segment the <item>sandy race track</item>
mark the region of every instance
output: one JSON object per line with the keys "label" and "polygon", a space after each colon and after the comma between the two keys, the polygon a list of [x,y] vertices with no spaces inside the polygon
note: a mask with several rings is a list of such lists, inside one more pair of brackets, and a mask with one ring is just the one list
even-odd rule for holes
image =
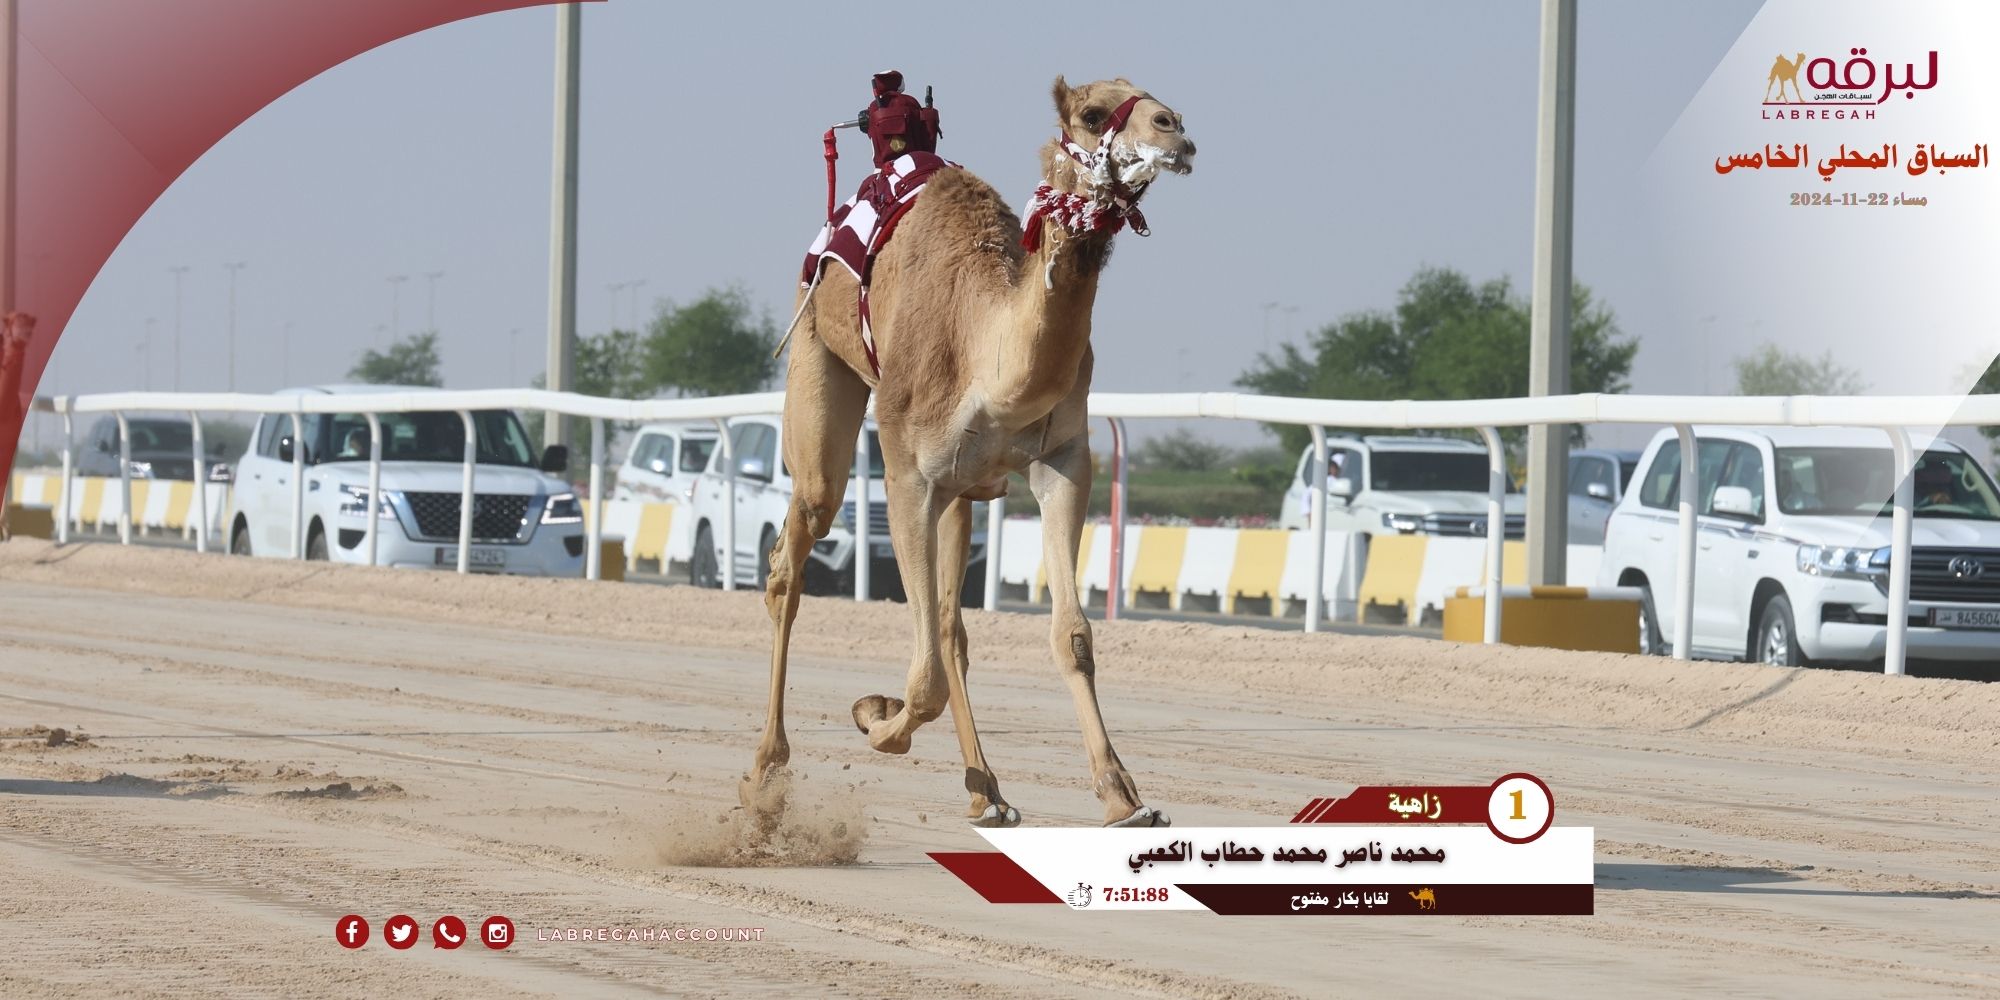
{"label": "sandy race track", "polygon": [[[665,588],[374,571],[18,540],[0,547],[0,984],[0,995],[574,995],[1021,996],[1650,995],[1995,996],[2000,983],[2000,685],[1449,645],[1429,640],[1293,634],[1185,623],[1099,624],[1099,679],[1114,739],[1148,799],[1184,825],[1279,824],[1307,800],[1369,783],[1486,783],[1505,771],[1532,770],[1554,786],[1561,822],[1598,828],[1595,917],[1291,920],[1170,913],[1075,914],[1061,907],[987,905],[923,853],[986,848],[961,819],[960,765],[948,717],[921,733],[909,757],[873,754],[846,716],[856,696],[900,692],[909,634],[904,607],[806,599],[789,695],[798,806],[777,859],[731,857],[736,779],[748,762],[763,708],[768,628],[758,596]],[[1046,618],[972,614],[973,695],[1003,787],[1031,825],[1097,822],[1070,703],[1047,658]],[[511,916],[521,939],[507,951],[430,949],[428,921],[446,913]],[[622,943],[537,941],[548,930],[645,927],[761,929],[759,941]],[[332,926],[345,913],[414,916],[426,926],[419,949],[338,948]]]}

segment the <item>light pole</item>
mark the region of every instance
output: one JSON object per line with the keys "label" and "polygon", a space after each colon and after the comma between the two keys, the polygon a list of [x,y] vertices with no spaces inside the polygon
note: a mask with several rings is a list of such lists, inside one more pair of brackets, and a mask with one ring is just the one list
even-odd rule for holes
{"label": "light pole", "polygon": [[[570,2],[556,7],[554,112],[552,152],[550,283],[546,387],[557,392],[572,389],[575,348],[580,65],[581,51],[581,4]],[[552,412],[545,417],[545,444],[569,444],[569,421]]]}
{"label": "light pole", "polygon": [[224,263],[223,267],[229,271],[229,311],[227,340],[228,362],[226,390],[232,392],[236,389],[234,384],[236,351],[236,274],[247,265],[241,261]]}
{"label": "light pole", "polygon": [[142,375],[142,384],[146,390],[151,391],[151,348],[154,338],[154,329],[158,320],[154,317],[147,317],[145,321],[145,334],[141,344],[144,368]]}
{"label": "light pole", "polygon": [[172,265],[169,269],[174,276],[175,282],[174,362],[173,390],[177,392],[181,390],[182,322],[182,277],[190,269],[190,265]]}
{"label": "light pole", "polygon": [[639,328],[638,314],[639,310],[638,301],[639,290],[648,283],[646,279],[638,279],[631,282],[632,293],[631,300],[631,311],[632,328],[636,333]]}
{"label": "light pole", "polygon": [[408,275],[390,275],[385,279],[392,285],[392,316],[390,326],[390,333],[392,341],[400,337],[399,311],[400,307],[400,286],[408,280]]}
{"label": "light pole", "polygon": [[426,329],[433,332],[437,330],[435,319],[436,282],[446,274],[442,271],[425,272],[424,276],[427,281],[427,296]]}
{"label": "light pole", "polygon": [[[1574,135],[1577,0],[1542,0],[1541,15],[1534,249],[1531,298],[1530,397],[1559,396],[1570,392]],[[1527,583],[1532,586],[1562,586],[1566,581],[1568,424],[1536,424],[1529,427],[1527,518]]]}
{"label": "light pole", "polygon": [[629,281],[609,283],[605,286],[608,294],[610,310],[607,319],[607,327],[613,330],[617,328],[616,317],[616,304],[619,293],[633,284]]}

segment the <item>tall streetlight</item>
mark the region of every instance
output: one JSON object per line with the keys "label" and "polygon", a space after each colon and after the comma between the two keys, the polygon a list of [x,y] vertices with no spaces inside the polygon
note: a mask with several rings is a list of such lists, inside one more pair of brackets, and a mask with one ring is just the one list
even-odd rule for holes
{"label": "tall streetlight", "polygon": [[190,265],[173,265],[168,269],[174,275],[175,283],[174,361],[173,389],[177,392],[181,390],[182,324],[182,277],[190,269]]}
{"label": "tall streetlight", "polygon": [[144,387],[150,392],[151,387],[151,346],[154,340],[154,332],[157,322],[157,318],[148,316],[145,321],[145,334],[142,342],[146,368],[143,378]]}
{"label": "tall streetlight", "polygon": [[400,307],[400,286],[408,280],[409,275],[390,275],[385,279],[392,285],[392,316],[390,326],[390,336],[392,340],[400,337],[399,311]]}
{"label": "tall streetlight", "polygon": [[227,391],[233,392],[235,388],[234,384],[236,352],[236,281],[237,273],[246,266],[245,262],[224,262],[223,267],[229,271],[229,310],[227,340],[228,364],[226,386]]}
{"label": "tall streetlight", "polygon": [[427,279],[427,296],[426,329],[433,332],[437,330],[435,319],[436,285],[438,280],[445,276],[445,271],[426,272],[423,276]]}
{"label": "tall streetlight", "polygon": [[605,286],[608,294],[610,309],[607,322],[610,329],[617,329],[616,314],[617,303],[620,292],[633,286],[632,281],[610,283]]}
{"label": "tall streetlight", "polygon": [[[547,356],[546,388],[556,391],[572,390],[575,347],[580,64],[581,34],[581,4],[570,2],[556,6],[555,61],[555,88],[552,156],[550,292]],[[570,421],[552,412],[545,417],[545,443],[568,445]]]}
{"label": "tall streetlight", "polygon": [[636,332],[639,328],[638,316],[639,312],[638,299],[639,290],[649,282],[645,279],[636,279],[630,283],[632,292],[631,301],[631,310],[632,329]]}
{"label": "tall streetlight", "polygon": [[[1570,391],[1575,80],[1577,0],[1542,0],[1541,20],[1535,217],[1531,317],[1530,397],[1565,395]],[[1537,424],[1529,427],[1527,518],[1527,583],[1532,586],[1563,585],[1566,581],[1568,424]]]}

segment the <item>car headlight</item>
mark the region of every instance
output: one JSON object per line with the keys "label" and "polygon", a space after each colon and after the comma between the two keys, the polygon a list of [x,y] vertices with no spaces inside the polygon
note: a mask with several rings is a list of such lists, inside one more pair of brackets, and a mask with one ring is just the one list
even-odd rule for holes
{"label": "car headlight", "polygon": [[[364,486],[342,485],[340,491],[339,513],[346,516],[365,517],[369,501],[369,490]],[[395,515],[389,500],[389,491],[384,491],[378,509],[378,517],[384,519],[392,519]]]}
{"label": "car headlight", "polygon": [[567,524],[580,523],[583,519],[583,509],[575,493],[564,493],[551,496],[547,499],[541,519],[541,524]]}
{"label": "car headlight", "polygon": [[1797,566],[1800,571],[1809,575],[1834,577],[1867,578],[1887,572],[1891,550],[1887,546],[1873,549],[1805,544],[1799,547],[1797,554]]}
{"label": "car headlight", "polygon": [[1383,526],[1400,533],[1411,534],[1419,532],[1422,527],[1422,517],[1414,514],[1391,512],[1383,512],[1382,517]]}
{"label": "car headlight", "polygon": [[152,478],[152,464],[147,461],[130,460],[126,464],[127,475],[132,478]]}

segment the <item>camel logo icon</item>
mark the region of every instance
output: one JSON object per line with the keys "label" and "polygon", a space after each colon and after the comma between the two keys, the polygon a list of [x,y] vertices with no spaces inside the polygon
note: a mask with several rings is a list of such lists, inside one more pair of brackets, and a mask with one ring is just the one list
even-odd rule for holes
{"label": "camel logo icon", "polygon": [[1416,900],[1420,910],[1435,910],[1437,906],[1436,895],[1430,887],[1424,887],[1419,891],[1407,893],[1410,897]]}
{"label": "camel logo icon", "polygon": [[1079,882],[1076,888],[1065,894],[1065,899],[1072,907],[1080,909],[1086,908],[1091,904],[1094,890],[1092,886]]}
{"label": "camel logo icon", "polygon": [[1804,100],[1798,88],[1797,79],[1798,74],[1805,61],[1805,54],[1801,50],[1794,59],[1787,59],[1781,54],[1777,56],[1768,76],[1764,101],[1770,103],[1772,86],[1776,86],[1779,102],[1783,102],[1785,85],[1789,83],[1798,102],[1803,104]]}

